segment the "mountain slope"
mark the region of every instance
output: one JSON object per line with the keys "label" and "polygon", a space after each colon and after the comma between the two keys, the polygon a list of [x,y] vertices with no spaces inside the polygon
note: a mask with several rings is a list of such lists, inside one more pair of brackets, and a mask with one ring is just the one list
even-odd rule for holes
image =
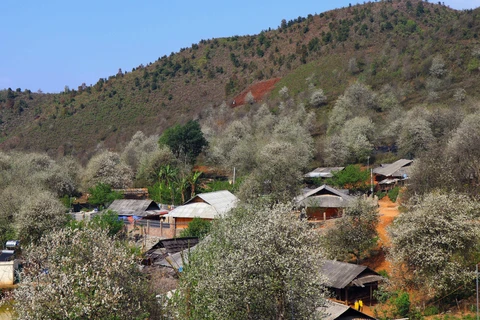
{"label": "mountain slope", "polygon": [[283,21],[277,30],[262,31],[259,35],[204,40],[169,56],[165,56],[146,66],[140,66],[129,72],[120,72],[91,86],[83,85],[60,94],[46,94],[8,90],[0,92],[0,141],[2,149],[16,149],[45,151],[53,155],[71,154],[85,160],[100,147],[119,149],[138,129],[148,134],[160,133],[169,126],[199,117],[202,109],[217,106],[223,102],[232,103],[235,98],[249,91],[251,85],[268,79],[281,78],[271,96],[263,98],[274,104],[279,88],[287,86],[291,95],[301,97],[311,84],[323,88],[328,98],[327,111],[349,83],[358,79],[378,90],[386,84],[403,88],[402,104],[407,107],[424,102],[427,96],[429,73],[434,57],[441,56],[448,72],[441,86],[436,88],[437,100],[446,103],[452,100],[455,89],[463,88],[471,98],[479,95],[476,79],[480,62],[480,49],[477,45],[479,30],[479,10],[458,12],[442,5],[418,1],[389,1],[353,6],[287,22]]}

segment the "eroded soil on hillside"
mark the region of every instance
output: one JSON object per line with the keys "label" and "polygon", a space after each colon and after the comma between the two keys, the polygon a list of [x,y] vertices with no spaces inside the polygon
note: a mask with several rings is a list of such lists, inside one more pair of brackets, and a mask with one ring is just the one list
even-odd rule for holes
{"label": "eroded soil on hillside", "polygon": [[253,85],[234,98],[232,102],[232,107],[240,106],[245,104],[245,98],[249,91],[251,92],[256,102],[262,100],[264,96],[272,91],[275,85],[282,78],[275,78],[273,79],[267,80]]}

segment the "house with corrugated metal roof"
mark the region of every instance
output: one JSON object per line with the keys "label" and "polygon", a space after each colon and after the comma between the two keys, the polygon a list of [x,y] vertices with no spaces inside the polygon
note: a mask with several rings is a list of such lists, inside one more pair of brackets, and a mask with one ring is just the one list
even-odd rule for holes
{"label": "house with corrugated metal roof", "polygon": [[211,220],[223,216],[230,210],[236,206],[238,202],[238,198],[227,190],[198,194],[189,200],[183,205],[176,208],[169,212],[168,217],[172,217],[174,220],[175,229],[183,229],[187,227],[189,222],[190,222],[196,217],[206,220]]}
{"label": "house with corrugated metal roof", "polygon": [[391,164],[383,164],[379,167],[373,169],[373,173],[375,176],[375,180],[377,183],[377,190],[383,191],[387,191],[397,186],[403,186],[406,180],[408,179],[413,161],[414,160],[401,159]]}
{"label": "house with corrugated metal roof", "polygon": [[120,218],[125,219],[129,217],[133,217],[135,219],[145,218],[149,218],[158,216],[161,212],[160,208],[157,203],[151,200],[120,199],[117,199],[112,202],[108,208],[108,210],[112,210],[116,212]]}
{"label": "house with corrugated metal roof", "polygon": [[328,299],[325,303],[325,306],[318,308],[318,311],[322,313],[323,316],[322,319],[327,320],[351,320],[355,319],[362,320],[371,320],[375,319],[375,318],[365,314],[348,306]]}
{"label": "house with corrugated metal roof", "polygon": [[345,167],[319,167],[310,172],[306,173],[304,176],[305,179],[319,178],[322,179],[332,178],[333,177],[333,173],[336,172],[342,171]]}
{"label": "house with corrugated metal roof", "polygon": [[383,277],[373,270],[366,266],[347,263],[331,260],[327,260],[322,267],[322,274],[325,275],[328,280],[326,285],[332,292],[337,300],[344,301],[348,306],[348,303],[357,299],[361,299],[366,303],[373,301],[373,291],[377,289],[379,282],[384,281]]}
{"label": "house with corrugated metal roof", "polygon": [[315,189],[308,190],[303,194],[296,197],[294,201],[298,209],[305,209],[306,214],[308,219],[314,221],[322,221],[334,218],[341,217],[346,207],[348,207],[354,199],[354,197],[348,195],[346,191],[342,191],[326,185],[323,185]]}

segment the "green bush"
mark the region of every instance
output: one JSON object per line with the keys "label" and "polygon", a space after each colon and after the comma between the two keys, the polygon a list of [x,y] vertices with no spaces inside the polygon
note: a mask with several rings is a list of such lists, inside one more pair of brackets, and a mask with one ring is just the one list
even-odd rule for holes
{"label": "green bush", "polygon": [[186,229],[181,232],[180,237],[197,237],[202,238],[207,235],[210,231],[212,223],[211,221],[206,220],[196,217],[188,224],[188,225],[187,229]]}
{"label": "green bush", "polygon": [[389,279],[390,277],[387,271],[383,269],[378,271],[379,275],[380,275],[385,278]]}
{"label": "green bush", "polygon": [[386,195],[386,193],[381,191],[377,191],[379,192],[376,192],[376,196],[377,196],[379,200],[384,198]]}
{"label": "green bush", "polygon": [[467,68],[469,72],[473,72],[478,71],[480,67],[480,63],[478,59],[476,58],[474,58],[470,60],[467,66]]}
{"label": "green bush", "polygon": [[396,296],[392,298],[392,302],[395,307],[396,313],[398,316],[402,317],[406,317],[409,315],[410,309],[410,303],[409,294],[406,292],[401,292],[400,290]]}
{"label": "green bush", "polygon": [[110,185],[102,183],[98,183],[94,188],[89,188],[88,191],[90,193],[90,197],[88,199],[88,203],[95,205],[106,206],[110,203],[117,199],[122,199],[123,195],[118,192],[113,191]]}
{"label": "green bush", "polygon": [[399,187],[396,187],[388,191],[388,196],[392,202],[396,202],[400,189]]}
{"label": "green bush", "polygon": [[439,310],[437,306],[427,306],[424,311],[424,316],[431,316],[439,313]]}

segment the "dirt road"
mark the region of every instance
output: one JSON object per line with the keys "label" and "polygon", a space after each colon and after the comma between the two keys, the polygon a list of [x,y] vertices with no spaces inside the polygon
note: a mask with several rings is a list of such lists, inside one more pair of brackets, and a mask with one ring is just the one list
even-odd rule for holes
{"label": "dirt road", "polygon": [[[389,240],[386,229],[392,222],[395,217],[399,214],[398,205],[397,203],[393,203],[387,196],[378,201],[379,207],[380,221],[377,230],[379,234],[379,245],[382,247],[389,247]],[[382,250],[377,256],[373,257],[366,262],[368,266],[376,271],[385,270],[390,273],[391,269],[389,263],[385,260],[385,256]]]}

